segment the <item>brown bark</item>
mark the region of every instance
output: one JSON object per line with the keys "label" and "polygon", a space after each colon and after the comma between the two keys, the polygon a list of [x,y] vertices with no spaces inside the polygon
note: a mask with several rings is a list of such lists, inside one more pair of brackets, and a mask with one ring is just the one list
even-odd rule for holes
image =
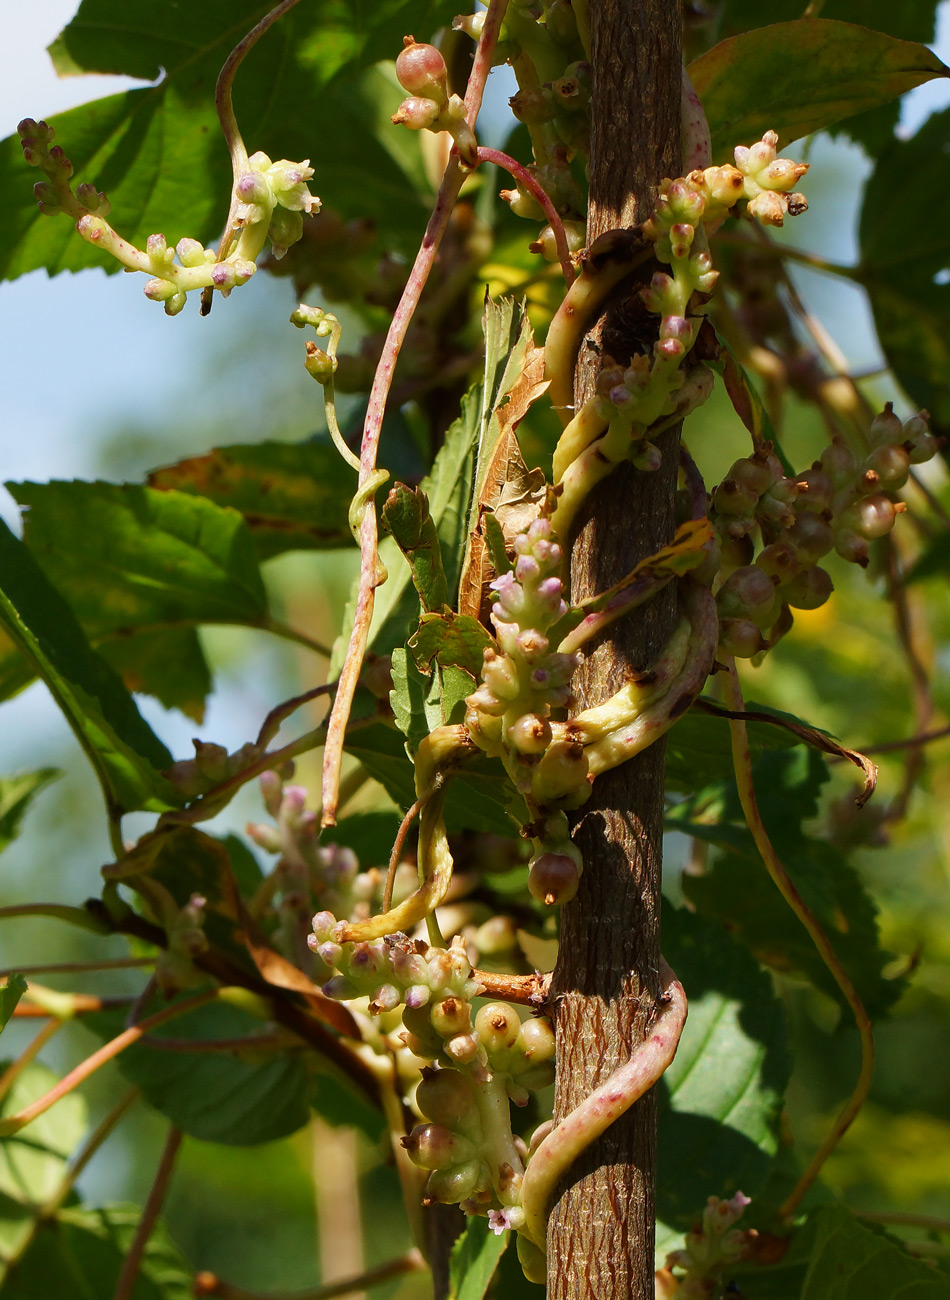
{"label": "brown bark", "polygon": [[[643,1038],[658,996],[659,912],[665,747],[662,742],[600,779],[577,821],[576,839],[587,864],[577,898],[562,910],[560,956],[554,979],[558,1060],[555,1118],[559,1120],[612,1071]],[[590,240],[609,229],[634,225],[649,216],[659,180],[680,170],[681,17],[678,0],[590,0],[593,71]],[[578,1160],[551,1215],[548,1238],[548,1293],[552,1300],[652,1300],[655,1202],[656,1104],[651,1092]],[[678,433],[662,436],[663,466],[657,473],[642,473],[625,463],[595,490],[582,517],[572,556],[572,583],[575,600],[604,589],[672,538]],[[618,688],[631,668],[644,668],[672,631],[676,596],[670,588],[635,617],[619,624],[579,669],[575,687],[581,707],[601,702]],[[604,317],[588,332],[578,362],[575,397],[583,402],[605,353],[625,363],[633,352],[650,350],[657,323],[640,309],[635,287],[628,284],[615,293]]]}

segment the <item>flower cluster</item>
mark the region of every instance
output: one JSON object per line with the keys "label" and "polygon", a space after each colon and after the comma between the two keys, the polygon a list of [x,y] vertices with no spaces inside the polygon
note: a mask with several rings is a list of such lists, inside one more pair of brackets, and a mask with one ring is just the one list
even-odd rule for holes
{"label": "flower cluster", "polygon": [[[739,1220],[751,1200],[738,1191],[730,1200],[724,1200],[710,1195],[700,1223],[686,1235],[685,1247],[668,1255],[665,1268],[657,1274],[657,1297],[661,1300],[674,1296],[679,1300],[705,1300],[715,1291],[725,1269],[745,1256],[758,1235],[754,1229],[742,1230],[732,1226]],[[684,1270],[681,1276],[674,1275],[672,1269]]]}
{"label": "flower cluster", "polygon": [[446,64],[440,51],[431,44],[417,43],[412,35],[404,37],[404,47],[396,59],[397,80],[408,95],[391,119],[395,125],[404,125],[413,130],[447,131],[451,134],[462,160],[473,167],[476,162],[476,143],[474,134],[466,119],[465,104],[459,95],[448,93]]}
{"label": "flower cluster", "polygon": [[88,182],[71,188],[73,166],[60,147],[51,144],[55,133],[46,123],[24,118],[18,128],[26,162],[41,169],[46,178],[33,188],[40,208],[46,214],[64,213],[75,221],[80,237],[114,256],[125,267],[151,276],[143,289],[148,298],[162,303],[168,316],[180,313],[191,290],[214,288],[226,296],[234,288],[246,283],[256,271],[256,259],[269,238],[275,256],[280,258],[303,233],[303,214],[319,212],[320,201],[308,192],[307,184],[314,174],[308,160],[296,164],[283,159],[275,163],[264,153],[253,154],[235,174],[231,223],[237,237],[224,257],[192,238],[182,238],[174,248],[168,246],[164,234],[151,234],[142,250],[121,237],[109,223],[110,202]]}
{"label": "flower cluster", "polygon": [[[787,627],[787,608],[814,609],[824,604],[833,590],[832,578],[818,562],[833,550],[845,559],[866,567],[870,541],[888,534],[904,505],[890,496],[905,483],[912,465],[931,459],[939,443],[929,432],[924,415],[917,415],[902,424],[889,405],[870,423],[868,446],[859,453],[837,437],[804,474],[788,477],[768,443],[751,456],[737,461],[712,494],[712,519],[719,533],[723,566],[728,574],[717,595],[720,618],[720,645],[724,653],[748,658],[767,648]],[[764,545],[753,561],[755,533],[760,533]]]}

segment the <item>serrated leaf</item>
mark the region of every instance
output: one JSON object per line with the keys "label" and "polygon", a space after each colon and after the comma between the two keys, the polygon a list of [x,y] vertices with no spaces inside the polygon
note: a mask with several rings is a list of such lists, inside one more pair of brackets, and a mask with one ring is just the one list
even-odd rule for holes
{"label": "serrated leaf", "polygon": [[[10,1266],[1,1286],[4,1300],[35,1300],[39,1296],[74,1297],[78,1300],[96,1300],[113,1294],[142,1215],[138,1207],[121,1205],[93,1209],[73,1207],[61,1210],[53,1219],[43,1220],[23,1256]],[[193,1295],[193,1273],[159,1221],[148,1236],[135,1284],[134,1300],[189,1300]]]}
{"label": "serrated leaf", "polygon": [[468,1219],[466,1228],[453,1244],[449,1261],[449,1289],[450,1300],[482,1300],[487,1290],[501,1257],[508,1245],[509,1233],[505,1232],[496,1235],[489,1227],[487,1219],[480,1216],[473,1216]]}
{"label": "serrated leaf", "polygon": [[906,209],[899,201],[900,193],[924,188],[929,200],[940,208],[950,202],[950,179],[945,166],[934,163],[941,160],[950,125],[950,108],[932,115],[911,139],[893,141],[881,154],[865,189],[859,228],[861,259],[858,275],[868,293],[881,346],[890,367],[914,403],[930,411],[940,432],[950,430],[950,388],[947,383],[950,361],[950,234],[944,222],[928,222],[915,237],[910,237]]}
{"label": "serrated leaf", "polygon": [[392,656],[392,674],[394,685],[390,698],[397,726],[405,735],[410,753],[414,754],[422,740],[438,727],[451,723],[460,722],[464,716],[464,701],[474,688],[474,682],[467,672],[453,666],[437,667],[428,674],[420,671],[412,654],[404,649],[395,649]]}
{"label": "serrated leaf", "polygon": [[397,482],[390,491],[381,511],[382,522],[409,564],[413,583],[424,611],[440,611],[448,599],[448,591],[437,530],[431,517],[425,492]]}
{"label": "serrated leaf", "polygon": [[659,1125],[658,1212],[665,1254],[669,1233],[689,1227],[709,1195],[728,1197],[739,1190],[754,1197],[765,1183],[778,1145],[779,1116],[790,1069],[784,1009],[772,991],[771,981],[746,951],[713,923],[667,905],[663,915],[663,950],[687,991],[689,1016],[674,1062],[663,1076]]}
{"label": "serrated leaf", "polygon": [[[819,790],[827,778],[826,764],[815,751],[801,749],[763,754],[755,767],[755,787],[762,817],[781,859],[797,889],[819,921],[872,1018],[882,1015],[904,991],[902,981],[884,979],[883,972],[891,957],[880,946],[875,907],[854,869],[834,845],[806,834],[802,823],[816,814]],[[702,915],[718,920],[761,961],[776,970],[803,976],[844,1006],[843,997],[805,930],[770,879],[747,828],[741,823],[735,786],[723,788],[719,822],[713,823],[672,815],[667,824],[723,849],[706,875],[683,878],[684,894]]]}
{"label": "serrated leaf", "polygon": [[[826,0],[821,11],[824,17],[852,23],[860,23],[867,27],[908,41],[931,42],[935,34],[935,13],[939,0],[902,0],[898,6],[891,0]],[[802,10],[799,0],[772,0],[766,8],[756,0],[724,0],[719,15],[719,29],[723,35],[733,35],[737,32],[800,17]]]}
{"label": "serrated leaf", "polygon": [[188,627],[157,627],[146,631],[110,634],[96,642],[96,648],[105,660],[118,672],[129,691],[153,696],[167,709],[175,708],[198,723],[203,722],[206,700],[213,687],[212,674],[204,654],[197,631]]}
{"label": "serrated leaf", "polygon": [[0,990],[0,1034],[12,1016],[16,1007],[28,987],[25,977],[20,972],[13,972],[6,978],[6,982]]}
{"label": "serrated leaf", "polygon": [[470,616],[450,614],[425,614],[420,618],[419,627],[407,643],[418,667],[423,671],[430,670],[434,659],[442,667],[455,666],[463,670],[477,682],[481,672],[485,650],[494,644],[493,638],[478,620]]}
{"label": "serrated leaf", "polygon": [[[716,783],[727,781],[732,777],[733,765],[729,726],[726,720],[690,709],[667,734],[666,782],[668,789],[692,794]],[[780,727],[751,721],[746,725],[754,759],[765,749],[788,749],[800,743],[795,735]],[[760,710],[766,707],[749,701],[748,708]]]}
{"label": "serrated leaf", "polygon": [[127,484],[55,481],[43,484],[28,483],[6,484],[14,498],[24,509],[24,540],[52,582],[67,598],[91,637],[95,638],[144,625],[198,622],[256,624],[267,615],[267,600],[251,538],[240,513],[197,496]]}
{"label": "serrated leaf", "polygon": [[950,1293],[950,1283],[925,1262],[914,1258],[880,1232],[863,1225],[841,1205],[828,1205],[811,1215],[816,1231],[809,1266],[800,1300],[946,1300]]}
{"label": "serrated leaf", "polygon": [[[166,1051],[136,1043],[118,1056],[119,1070],[126,1079],[141,1088],[145,1100],[186,1133],[201,1140],[245,1147],[287,1136],[305,1125],[309,1112],[309,1080],[302,1054],[285,1050],[277,1052]],[[261,1021],[235,1006],[218,1002],[191,1010],[157,1031],[154,1039],[199,1040],[232,1039],[261,1033]],[[96,1013],[83,1022],[106,1039],[121,1031],[122,1019],[110,1013]]]}
{"label": "serrated leaf", "polygon": [[0,778],[0,853],[18,836],[21,821],[31,800],[47,785],[57,778],[60,774],[56,768],[45,768],[13,777]]}
{"label": "serrated leaf", "polygon": [[944,64],[925,45],[898,39],[856,24],[824,18],[809,18],[791,22],[775,23],[724,40],[690,64],[690,76],[704,106],[711,130],[714,161],[728,162],[736,145],[752,145],[767,130],[775,130],[783,145],[886,102],[933,78],[950,75]]}
{"label": "serrated leaf", "polygon": [[143,720],[129,694],[111,668],[91,648],[73,612],[46,577],[27,547],[0,521],[0,622],[49,687],[96,772],[110,806],[124,812],[142,808],[161,812],[180,803],[175,790],[159,773],[171,764],[171,755]]}
{"label": "serrated leaf", "polygon": [[[121,70],[150,79],[163,75],[158,85],[103,99],[52,118],[58,142],[75,165],[77,181],[92,181],[109,195],[117,230],[140,247],[152,232],[164,231],[170,247],[185,235],[209,244],[223,227],[232,182],[230,166],[214,107],[214,82],[232,47],[267,10],[254,0],[209,0],[184,20],[176,6],[157,5],[144,15],[117,0],[87,0],[53,47],[58,61],[72,70]],[[315,190],[344,217],[374,218],[405,252],[424,227],[429,190],[417,139],[408,131],[394,129],[389,119],[404,95],[390,69],[373,65],[398,53],[404,33],[418,24],[418,10],[407,0],[378,4],[333,2],[299,7],[277,24],[249,54],[239,72],[234,91],[235,110],[250,152],[262,150],[273,158],[316,159]],[[31,194],[36,172],[24,163],[17,139],[0,144],[0,189],[9,197],[0,244],[0,276],[10,279],[42,265],[54,271],[104,265],[108,260],[76,236],[70,221],[40,215]],[[454,11],[448,0],[437,0],[426,8],[432,31],[450,21]],[[168,141],[175,141],[174,167],[168,165]],[[302,103],[314,106],[314,113],[300,112]],[[313,124],[333,122],[333,130]]]}
{"label": "serrated leaf", "polygon": [[153,488],[191,493],[240,511],[249,529],[259,558],[266,559],[291,550],[337,548],[354,544],[348,523],[348,506],[355,490],[355,474],[328,440],[316,438],[297,444],[270,442],[226,446],[151,472],[146,482]]}

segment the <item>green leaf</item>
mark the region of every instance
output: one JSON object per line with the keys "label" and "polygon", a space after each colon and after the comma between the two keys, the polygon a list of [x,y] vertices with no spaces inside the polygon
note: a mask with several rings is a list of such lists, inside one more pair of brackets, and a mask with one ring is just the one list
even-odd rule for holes
{"label": "green leaf", "polygon": [[54,768],[45,768],[15,777],[0,778],[0,853],[17,837],[22,819],[30,802],[37,793],[61,774]]}
{"label": "green leaf", "polygon": [[950,535],[944,533],[933,540],[925,549],[907,576],[906,582],[910,583],[937,576],[945,576],[950,570]]}
{"label": "green leaf", "polygon": [[[465,671],[475,682],[479,679],[483,662],[484,650],[495,644],[492,636],[477,619],[471,615],[443,614],[423,614],[417,629],[408,644],[419,670],[428,671],[434,659],[441,667],[455,666]],[[475,685],[471,681],[469,694]]]}
{"label": "green leaf", "polygon": [[465,709],[464,701],[474,688],[472,677],[465,671],[451,665],[426,674],[420,671],[412,655],[405,650],[396,648],[392,655],[392,673],[394,685],[390,698],[397,725],[406,737],[410,753],[414,754],[422,740],[439,726],[462,721]]}
{"label": "green leaf", "polygon": [[389,857],[401,820],[400,815],[390,811],[381,812],[362,812],[347,816],[340,820],[331,832],[324,832],[324,842],[343,846],[352,849],[363,871],[371,867],[388,865]]}
{"label": "green leaf", "polygon": [[811,1215],[817,1230],[801,1300],[946,1300],[950,1293],[948,1281],[922,1260],[915,1259],[880,1232],[863,1225],[841,1205],[828,1205]]}
{"label": "green leaf", "polygon": [[[691,709],[678,720],[667,736],[666,783],[670,790],[689,793],[701,791],[704,787],[730,780],[733,773],[733,764],[730,733],[727,720]],[[780,726],[773,726],[760,722],[749,722],[746,727],[754,760],[763,750],[792,748],[801,742],[794,734]],[[802,720],[748,700],[747,709],[773,713],[797,722]]]}
{"label": "green leaf", "polygon": [[466,1228],[453,1244],[449,1262],[449,1300],[482,1300],[502,1255],[508,1246],[509,1232],[496,1234],[489,1228],[487,1218],[473,1216],[468,1219]]}
{"label": "green leaf", "polygon": [[24,510],[24,540],[52,582],[66,597],[93,639],[146,625],[186,623],[258,623],[267,613],[266,594],[248,529],[238,512],[193,495],[126,484],[56,481],[44,484],[24,483],[6,485]]}
{"label": "green leaf", "polygon": [[[816,813],[819,790],[828,778],[825,762],[816,752],[800,747],[790,751],[765,753],[755,765],[755,786],[762,817],[792,881],[820,923],[872,1018],[882,1015],[903,992],[903,981],[884,979],[883,971],[891,958],[880,946],[875,907],[855,871],[834,844],[806,834],[802,824]],[[712,843],[722,850],[707,875],[683,878],[684,893],[701,914],[717,920],[748,947],[759,960],[778,971],[802,975],[844,1006],[842,995],[801,923],[792,913],[768,875],[750,833],[741,821],[735,786],[722,788],[718,822],[691,820],[688,803],[668,817],[668,826]]]}
{"label": "green leaf", "polygon": [[0,522],[0,622],[44,679],[97,773],[109,805],[125,812],[140,808],[161,811],[181,803],[172,786],[159,773],[171,764],[171,756],[141,717],[133,701],[112,669],[93,651],[71,609],[48,580],[27,547]]}
{"label": "green leaf", "polygon": [[712,135],[714,160],[728,162],[735,145],[752,145],[769,129],[777,132],[783,145],[891,100],[918,85],[950,72],[925,45],[900,40],[852,23],[810,18],[770,25],[722,41],[690,64],[690,76],[705,108]]}
{"label": "green leaf", "polygon": [[[294,1133],[306,1123],[309,1113],[309,1082],[305,1063],[300,1053],[253,1051],[245,1053],[165,1050],[135,1043],[118,1057],[119,1070],[129,1082],[139,1086],[147,1102],[186,1133],[201,1140],[239,1146],[255,1145]],[[236,1007],[219,1002],[190,1011],[156,1031],[155,1039],[167,1037],[180,1041],[230,1039],[261,1033],[262,1022]],[[122,1019],[110,1013],[95,1013],[83,1022],[106,1039],[121,1031]]]}
{"label": "green leaf", "polygon": [[947,384],[950,362],[950,236],[946,222],[911,218],[900,196],[909,192],[923,192],[935,212],[950,203],[950,177],[941,160],[950,125],[950,108],[932,115],[911,139],[893,141],[881,154],[865,189],[859,228],[861,255],[859,277],[868,292],[880,342],[890,367],[914,403],[929,410],[942,431],[950,430],[950,391]]}
{"label": "green leaf", "polygon": [[[901,0],[901,4],[894,4],[892,0],[826,0],[821,10],[824,17],[862,25],[904,40],[931,43],[935,35],[935,13],[939,0]],[[799,17],[803,9],[799,0],[772,0],[766,8],[757,0],[725,0],[719,13],[721,34],[727,36],[746,30]]]}
{"label": "green leaf", "polygon": [[250,532],[259,558],[263,560],[291,550],[337,548],[354,544],[346,516],[357,483],[353,470],[344,462],[328,438],[317,438],[294,444],[270,441],[251,445],[229,445],[151,472],[147,481],[153,488],[191,493],[240,511]]}
{"label": "green leaf", "polygon": [[[63,70],[120,71],[152,80],[161,76],[160,84],[104,99],[51,118],[59,143],[73,162],[77,181],[91,181],[108,194],[117,230],[139,247],[154,231],[164,231],[170,247],[184,235],[209,243],[221,232],[232,182],[230,164],[213,104],[215,80],[232,47],[268,10],[256,0],[207,0],[184,21],[175,6],[156,5],[145,13],[115,0],[87,0],[52,49]],[[315,192],[344,217],[374,219],[407,252],[424,228],[429,191],[418,141],[410,131],[394,129],[389,119],[404,95],[390,68],[372,66],[399,53],[403,34],[419,27],[419,8],[409,0],[381,3],[333,1],[301,6],[278,23],[246,57],[233,90],[236,114],[250,152],[262,150],[274,158],[315,159]],[[107,260],[76,235],[69,221],[41,216],[31,195],[37,172],[23,162],[18,140],[11,138],[0,145],[0,190],[10,197],[0,241],[0,276],[12,278],[43,265],[54,272],[103,265]],[[426,35],[452,19],[451,0],[427,4]],[[174,166],[169,165],[169,141],[174,141]]]}
{"label": "green leaf", "polygon": [[[107,1206],[97,1209],[75,1208],[62,1209],[53,1219],[43,1221],[22,1258],[10,1266],[2,1285],[3,1300],[35,1300],[40,1296],[96,1300],[113,1295],[125,1259],[132,1244],[142,1213],[134,1206]],[[189,1300],[193,1295],[193,1273],[159,1221],[149,1235],[134,1288],[135,1300]]]}
{"label": "green leaf", "polygon": [[385,1118],[379,1109],[368,1102],[366,1095],[340,1072],[332,1069],[324,1069],[322,1060],[312,1080],[310,1101],[313,1109],[326,1121],[335,1127],[358,1128],[373,1143],[378,1145],[387,1129]]}
{"label": "green leaf", "polygon": [[[81,1096],[73,1091],[25,1128],[0,1142],[0,1283],[6,1300],[6,1260],[16,1256],[33,1230],[37,1208],[52,1197],[60,1185],[68,1158],[84,1134],[87,1124],[87,1108]],[[0,1116],[15,1114],[47,1093],[58,1081],[58,1076],[43,1066],[30,1063],[15,1079],[10,1090],[0,1102]]]}
{"label": "green leaf", "polygon": [[98,641],[96,647],[103,658],[118,672],[129,691],[152,695],[167,709],[175,708],[199,723],[203,722],[206,700],[213,686],[211,671],[205,658],[197,631],[189,627],[158,627],[140,632],[117,632]]}
{"label": "green leaf", "polygon": [[0,990],[0,1033],[11,1018],[18,1003],[28,987],[25,977],[20,972],[14,972],[7,977],[4,985]]}
{"label": "green leaf", "polygon": [[709,1195],[728,1197],[739,1190],[754,1197],[765,1184],[778,1144],[779,1115],[790,1070],[784,1009],[772,991],[771,981],[747,952],[712,922],[665,905],[663,917],[663,950],[687,991],[690,1012],[674,1062],[663,1076],[659,1127],[658,1210],[659,1258],[671,1249],[670,1236],[690,1226]]}

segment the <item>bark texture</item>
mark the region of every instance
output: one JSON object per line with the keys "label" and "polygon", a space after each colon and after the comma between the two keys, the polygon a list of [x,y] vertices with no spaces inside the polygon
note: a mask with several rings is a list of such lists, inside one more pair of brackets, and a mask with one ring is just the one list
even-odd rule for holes
{"label": "bark texture", "polygon": [[[559,1120],[628,1057],[652,1019],[658,994],[659,916],[665,746],[661,743],[600,779],[577,821],[576,838],[587,863],[577,898],[562,911],[560,956],[554,980],[558,1058],[555,1116]],[[590,0],[593,70],[590,241],[605,231],[637,224],[649,217],[659,180],[680,171],[681,14],[678,0]],[[553,1210],[548,1233],[548,1295],[554,1300],[653,1300],[656,1139],[656,1102],[651,1092],[577,1161]],[[662,436],[663,468],[649,475],[624,464],[595,490],[582,517],[572,555],[572,585],[575,600],[604,589],[673,537],[678,431]],[[623,623],[588,656],[574,683],[581,707],[600,703],[617,689],[631,670],[645,667],[670,634],[675,619],[675,595],[671,589]],[[589,329],[578,359],[575,401],[586,399],[605,353],[625,364],[633,353],[651,350],[657,322],[640,307],[635,285],[626,284],[614,295],[604,316]]]}

